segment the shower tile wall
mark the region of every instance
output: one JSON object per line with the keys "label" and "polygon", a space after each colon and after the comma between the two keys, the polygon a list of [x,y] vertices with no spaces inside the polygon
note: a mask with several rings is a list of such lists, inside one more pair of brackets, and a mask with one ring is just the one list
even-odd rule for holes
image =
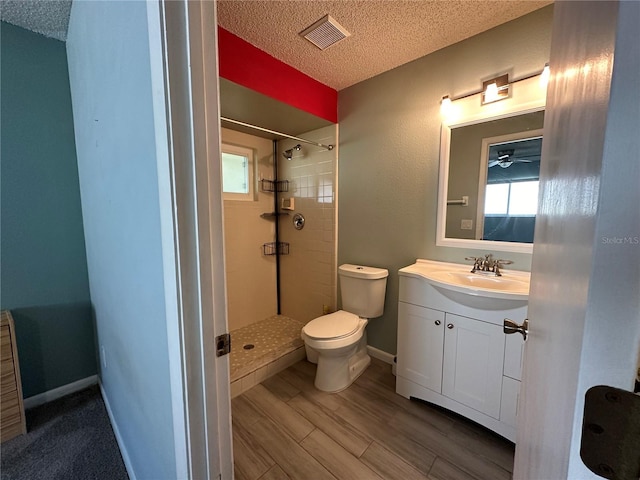
{"label": "shower tile wall", "polygon": [[[275,257],[263,256],[261,247],[263,243],[273,242],[275,237],[275,226],[273,220],[260,218],[260,213],[273,212],[274,204],[273,193],[263,193],[257,188],[256,201],[224,200],[224,225],[227,292],[228,324],[230,330],[235,330],[274,315],[276,311],[276,270]],[[255,153],[257,179],[264,178],[273,179],[273,144],[271,140],[222,128],[222,142],[253,149]]]}
{"label": "shower tile wall", "polygon": [[[282,217],[279,224],[281,241],[290,243],[290,254],[281,257],[281,304],[282,314],[306,322],[323,314],[323,305],[334,311],[336,307],[336,236],[336,217],[337,147],[331,151],[304,143],[300,151],[293,151],[293,158],[289,161],[279,156],[279,178],[291,181],[289,192],[281,194],[281,198],[294,197],[295,209],[286,217]],[[301,137],[325,144],[337,145],[337,124],[298,135]],[[306,219],[303,230],[295,230],[292,223],[293,213],[301,213]],[[292,140],[281,140],[279,144],[279,153],[299,143]]]}

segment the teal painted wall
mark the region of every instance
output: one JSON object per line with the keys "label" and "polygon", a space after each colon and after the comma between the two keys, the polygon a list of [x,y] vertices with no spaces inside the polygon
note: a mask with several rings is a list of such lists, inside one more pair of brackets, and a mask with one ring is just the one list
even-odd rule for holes
{"label": "teal painted wall", "polygon": [[16,324],[17,340],[24,398],[97,374],[96,351],[88,280],[70,92],[65,43],[1,22],[1,105],[0,110],[2,130],[1,155],[1,200],[0,308],[11,310]]}

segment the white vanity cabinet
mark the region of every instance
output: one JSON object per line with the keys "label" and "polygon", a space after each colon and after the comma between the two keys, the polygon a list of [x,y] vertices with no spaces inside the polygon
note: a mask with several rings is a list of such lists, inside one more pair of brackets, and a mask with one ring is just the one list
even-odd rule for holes
{"label": "white vanity cabinet", "polygon": [[504,317],[522,321],[526,316],[526,300],[493,302],[489,299],[466,302],[465,294],[438,288],[418,277],[407,274],[401,268],[398,314],[398,336],[396,392],[408,398],[416,398],[436,404],[474,420],[510,440],[515,441],[515,423],[522,365],[523,338],[519,335],[504,335],[502,327]]}
{"label": "white vanity cabinet", "polygon": [[449,398],[494,418],[499,418],[500,410],[504,355],[504,334],[501,328],[496,325],[481,321],[447,313],[446,317],[447,329],[445,335],[442,394]]}
{"label": "white vanity cabinet", "polygon": [[398,351],[406,352],[406,355],[397,355],[396,375],[400,375],[411,381],[437,392],[441,392],[442,384],[442,378],[445,314],[443,312],[399,301],[398,313],[399,317],[398,328]]}

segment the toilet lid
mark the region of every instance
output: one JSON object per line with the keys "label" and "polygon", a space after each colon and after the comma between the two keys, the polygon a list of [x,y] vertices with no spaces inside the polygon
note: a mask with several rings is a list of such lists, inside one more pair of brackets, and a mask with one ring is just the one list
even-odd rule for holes
{"label": "toilet lid", "polygon": [[303,332],[308,336],[317,339],[335,339],[349,335],[355,331],[358,327],[360,319],[357,315],[341,310],[334,313],[316,318],[303,327]]}

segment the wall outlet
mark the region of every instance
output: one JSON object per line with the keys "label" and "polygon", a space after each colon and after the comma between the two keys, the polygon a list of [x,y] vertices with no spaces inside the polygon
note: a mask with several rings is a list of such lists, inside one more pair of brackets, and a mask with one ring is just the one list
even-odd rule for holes
{"label": "wall outlet", "polygon": [[463,230],[472,230],[473,228],[473,220],[471,219],[462,219],[461,222],[461,227],[459,227]]}
{"label": "wall outlet", "polygon": [[104,345],[101,345],[100,348],[100,355],[103,368],[105,369],[107,368],[107,364],[106,353]]}

